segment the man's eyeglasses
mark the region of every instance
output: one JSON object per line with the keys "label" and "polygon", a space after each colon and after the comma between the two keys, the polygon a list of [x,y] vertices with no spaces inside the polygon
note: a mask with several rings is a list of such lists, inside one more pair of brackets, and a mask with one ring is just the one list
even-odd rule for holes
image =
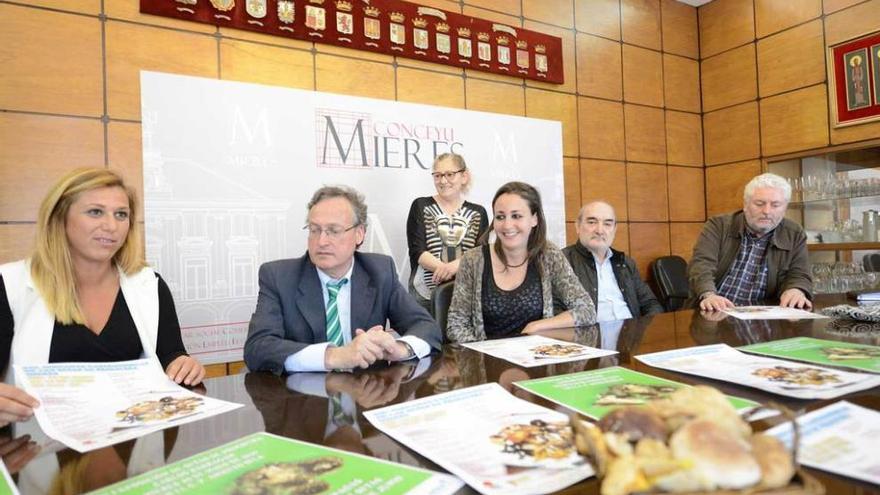
{"label": "man's eyeglasses", "polygon": [[347,228],[339,226],[332,226],[325,228],[312,224],[307,224],[302,229],[307,231],[310,238],[319,238],[323,232],[330,240],[338,240],[345,233],[359,226],[361,224],[357,223]]}
{"label": "man's eyeglasses", "polygon": [[463,168],[462,170],[458,170],[453,172],[444,172],[446,173],[439,172],[435,172],[431,174],[434,181],[440,181],[441,179],[445,179],[450,182],[455,176],[456,174],[464,172]]}

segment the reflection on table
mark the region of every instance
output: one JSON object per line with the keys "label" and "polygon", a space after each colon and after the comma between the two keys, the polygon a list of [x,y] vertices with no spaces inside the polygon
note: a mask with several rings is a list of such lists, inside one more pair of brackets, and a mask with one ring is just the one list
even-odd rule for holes
{"label": "reflection on table", "polygon": [[[446,346],[442,355],[435,355],[418,363],[405,363],[352,373],[307,373],[285,376],[251,373],[206,380],[207,395],[246,404],[245,408],[83,455],[33,435],[25,438],[22,428],[4,429],[0,441],[0,454],[14,474],[22,493],[80,493],[181,459],[259,430],[401,463],[442,471],[439,467],[377,431],[362,415],[367,410],[488,382],[497,382],[514,395],[563,412],[569,411],[513,386],[515,381],[619,365],[653,375],[687,383],[711,384],[726,393],[762,402],[773,400],[801,413],[826,405],[830,402],[788,399],[745,387],[650,368],[633,359],[635,355],[690,346],[723,343],[735,346],[800,336],[880,346],[880,326],[875,332],[854,331],[841,320],[739,320],[725,315],[682,311],[582,328],[572,328],[544,332],[544,336],[619,351],[616,356],[523,369],[505,361],[458,346]],[[809,470],[825,484],[827,494],[880,494],[878,487],[821,472]],[[845,397],[848,401],[880,411],[880,387]],[[591,479],[567,489],[564,493],[598,493],[598,481]],[[777,418],[755,423],[758,430],[777,424]],[[819,300],[819,305],[839,304],[844,300],[830,297]],[[464,493],[475,493],[466,487]]]}

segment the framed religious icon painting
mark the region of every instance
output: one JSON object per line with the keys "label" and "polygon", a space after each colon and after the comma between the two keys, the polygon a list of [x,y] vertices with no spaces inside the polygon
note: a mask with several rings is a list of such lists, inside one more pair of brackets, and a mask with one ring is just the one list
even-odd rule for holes
{"label": "framed religious icon painting", "polygon": [[838,43],[828,48],[829,92],[829,101],[835,127],[851,125],[880,120],[880,31]]}

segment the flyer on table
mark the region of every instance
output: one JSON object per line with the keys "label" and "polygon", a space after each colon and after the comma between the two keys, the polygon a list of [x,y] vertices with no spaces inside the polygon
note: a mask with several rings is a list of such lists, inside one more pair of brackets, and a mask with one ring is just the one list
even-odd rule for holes
{"label": "flyer on table", "polygon": [[713,344],[635,356],[638,360],[648,365],[673,371],[711,378],[760,389],[764,391],[801,399],[830,399],[880,385],[880,376],[871,374],[850,372],[814,365],[809,365],[772,358],[743,353],[725,344]]}
{"label": "flyer on table", "polygon": [[738,349],[750,353],[759,354],[805,362],[851,368],[861,371],[880,373],[880,347],[868,345],[834,341],[805,337],[797,337],[788,339],[755,344],[739,347]]}
{"label": "flyer on table", "polygon": [[[880,434],[880,413],[845,401],[840,401],[797,418],[800,429],[800,442],[798,452],[798,461],[803,464],[821,470],[862,480],[876,485],[880,484],[880,458],[877,454],[876,440]],[[790,448],[792,441],[792,432],[791,423],[785,423],[769,429],[766,433],[776,436]]]}
{"label": "flyer on table", "polygon": [[155,431],[203,419],[242,407],[238,404],[199,395],[176,384],[165,375],[157,361],[146,359],[130,361],[101,363],[57,363],[41,365],[14,365],[16,383],[41,403],[33,412],[43,432],[50,437],[80,452],[85,452],[142,436]]}
{"label": "flyer on table", "polygon": [[480,493],[509,495],[550,493],[564,488],[591,476],[595,473],[589,463],[577,453],[573,440],[573,433],[566,415],[514,397],[496,383],[489,383],[364,412],[364,417],[380,430],[456,475]]}
{"label": "flyer on table", "polygon": [[578,344],[536,335],[528,335],[502,339],[498,339],[467,343],[462,344],[463,346],[507,361],[523,367],[534,367],[552,364],[591,359],[616,354],[618,351],[599,349]]}
{"label": "flyer on table", "polygon": [[823,319],[828,317],[820,314],[800,309],[775,306],[740,306],[721,311],[736,318],[746,320],[755,320],[753,319],[768,320],[783,319],[788,320],[811,319]]}
{"label": "flyer on table", "polygon": [[195,494],[283,494],[385,495],[413,494],[420,495],[442,495],[455,493],[464,483],[452,476],[406,466],[374,458],[264,433],[256,433],[218,447],[104,488],[92,493],[106,495],[142,495],[160,493],[164,495]]}
{"label": "flyer on table", "polygon": [[0,462],[0,468],[2,476],[2,479],[0,479],[0,495],[19,495],[19,492],[4,462]]}
{"label": "flyer on table", "polygon": [[[569,408],[593,419],[598,419],[617,407],[631,405],[641,405],[655,399],[664,398],[679,388],[688,385],[642,373],[621,367],[609,367],[600,369],[544,378],[521,381],[513,384],[536,395]],[[759,406],[756,402],[736,397],[728,396],[729,401],[739,411],[747,411]]]}

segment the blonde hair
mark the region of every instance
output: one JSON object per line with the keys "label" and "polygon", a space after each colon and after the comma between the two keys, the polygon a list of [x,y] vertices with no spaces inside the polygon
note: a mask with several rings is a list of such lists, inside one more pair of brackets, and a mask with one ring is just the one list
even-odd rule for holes
{"label": "blonde hair", "polygon": [[114,263],[126,274],[132,274],[146,266],[142,253],[142,238],[136,224],[138,220],[137,202],[134,193],[114,171],[97,168],[79,168],[62,177],[49,191],[41,204],[38,215],[35,247],[30,262],[31,278],[49,310],[61,324],[86,323],[77,299],[75,277],[66,230],[66,219],[71,206],[84,192],[109,187],[118,187],[125,191],[129,204],[129,230],[125,240],[113,258]]}

